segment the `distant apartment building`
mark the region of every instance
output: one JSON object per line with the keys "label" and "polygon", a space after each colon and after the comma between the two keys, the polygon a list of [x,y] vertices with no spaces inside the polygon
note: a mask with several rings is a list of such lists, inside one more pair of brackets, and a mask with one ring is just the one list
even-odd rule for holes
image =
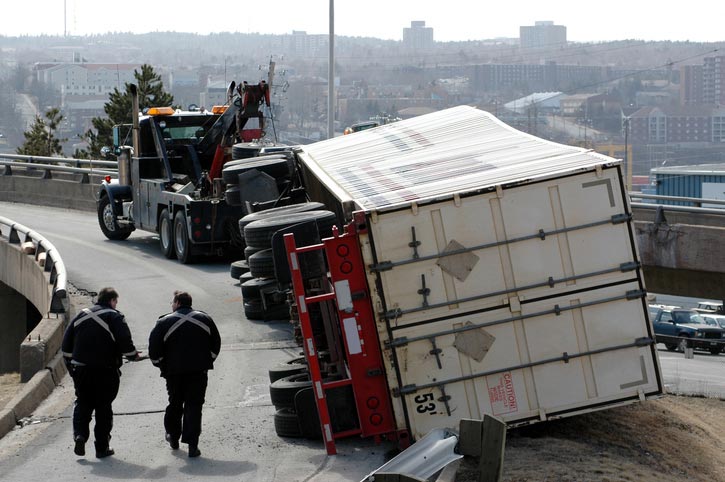
{"label": "distant apartment building", "polygon": [[327,55],[329,42],[329,38],[327,34],[315,34],[311,35],[304,31],[293,31],[291,35],[284,35],[282,48],[287,51],[297,55],[315,57],[323,55]]}
{"label": "distant apartment building", "polygon": [[425,21],[411,21],[411,27],[403,29],[403,47],[410,50],[424,50],[434,48],[434,33],[433,28],[425,26]]}
{"label": "distant apartment building", "polygon": [[140,65],[126,64],[102,64],[80,63],[58,63],[56,64],[36,64],[35,71],[37,80],[50,86],[65,95],[82,96],[105,96],[116,88],[122,90],[126,82],[132,82],[134,78],[134,70],[140,70]]}
{"label": "distant apartment building", "polygon": [[705,57],[702,65],[688,65],[680,68],[680,104],[683,106],[695,105],[718,106],[725,106],[725,56],[716,56],[714,57]]}
{"label": "distant apartment building", "polygon": [[596,83],[615,77],[615,73],[608,67],[593,66],[561,65],[554,62],[548,62],[544,64],[481,64],[473,66],[469,75],[472,79],[472,87],[477,90],[493,91],[510,87],[516,87],[531,91],[549,91],[558,90],[565,86],[575,83]]}
{"label": "distant apartment building", "polygon": [[699,106],[686,106],[677,108],[659,107],[645,107],[635,112],[630,118],[631,139],[633,143],[650,144],[702,144],[725,141],[725,110]]}
{"label": "distant apartment building", "polygon": [[705,104],[720,106],[725,106],[725,56],[718,56],[714,57],[705,57],[703,68],[703,100]]}
{"label": "distant apartment building", "polygon": [[567,44],[566,26],[555,25],[553,21],[536,21],[534,26],[520,26],[520,46],[524,49],[549,48],[554,48],[564,46]]}
{"label": "distant apartment building", "polygon": [[703,103],[703,65],[685,65],[680,68],[680,105],[684,106],[693,105],[699,105]]}

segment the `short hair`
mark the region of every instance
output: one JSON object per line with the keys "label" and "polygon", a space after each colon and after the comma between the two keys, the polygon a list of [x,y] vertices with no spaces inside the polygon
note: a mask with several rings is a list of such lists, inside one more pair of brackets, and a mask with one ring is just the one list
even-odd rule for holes
{"label": "short hair", "polygon": [[182,291],[176,290],[178,291],[174,291],[174,296],[173,301],[177,303],[178,305],[188,307],[192,307],[192,297],[188,292]]}
{"label": "short hair", "polygon": [[99,291],[97,301],[98,303],[107,304],[111,301],[119,297],[118,292],[114,288],[110,287],[104,287]]}

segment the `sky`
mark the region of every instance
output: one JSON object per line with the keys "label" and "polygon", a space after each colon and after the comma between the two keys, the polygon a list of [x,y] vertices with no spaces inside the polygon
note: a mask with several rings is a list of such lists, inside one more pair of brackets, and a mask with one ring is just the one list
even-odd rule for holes
{"label": "sky", "polygon": [[[500,37],[517,38],[521,25],[533,25],[535,21],[548,20],[567,27],[567,37],[569,41],[588,42],[631,39],[709,42],[725,41],[725,31],[720,13],[713,10],[718,0],[692,0],[672,6],[666,2],[649,2],[633,0],[614,0],[594,2],[576,2],[557,0],[507,0],[495,2],[479,0],[335,0],[335,35],[401,40],[403,28],[409,27],[412,20],[421,20],[434,29],[435,41],[457,41],[491,39]],[[296,30],[314,34],[326,34],[329,30],[329,0],[257,0],[250,2],[223,0],[186,1],[182,0],[123,0],[117,3],[98,0],[2,0],[0,11],[0,35],[8,36],[29,35],[62,35],[64,31],[64,2],[66,7],[65,31],[71,35],[86,35],[111,32],[135,32],[171,31],[196,33],[229,32],[284,34]]]}

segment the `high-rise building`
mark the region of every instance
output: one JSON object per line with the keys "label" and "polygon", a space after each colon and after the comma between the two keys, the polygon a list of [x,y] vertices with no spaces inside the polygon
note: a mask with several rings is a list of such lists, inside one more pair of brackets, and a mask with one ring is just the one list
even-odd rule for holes
{"label": "high-rise building", "polygon": [[566,26],[555,25],[553,21],[536,21],[534,26],[520,26],[520,45],[522,49],[539,48],[553,48],[567,45]]}
{"label": "high-rise building", "polygon": [[721,106],[725,106],[725,56],[717,56],[715,57],[705,57],[702,69],[703,84],[703,100],[705,104]]}
{"label": "high-rise building", "polygon": [[425,26],[425,21],[411,21],[411,27],[403,29],[403,44],[405,48],[412,50],[423,50],[432,48],[434,44],[433,28]]}
{"label": "high-rise building", "polygon": [[703,103],[703,65],[685,65],[680,68],[680,105],[684,106],[689,105],[699,105]]}

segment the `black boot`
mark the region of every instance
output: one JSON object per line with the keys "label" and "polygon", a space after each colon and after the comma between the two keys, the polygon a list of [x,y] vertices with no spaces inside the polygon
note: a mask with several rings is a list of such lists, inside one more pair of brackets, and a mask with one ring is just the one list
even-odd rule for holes
{"label": "black boot", "polygon": [[198,445],[194,444],[189,444],[188,455],[191,458],[199,457],[201,454],[200,449],[199,451]]}
{"label": "black boot", "polygon": [[74,453],[79,456],[84,456],[85,454],[85,440],[82,436],[78,435],[77,434],[74,438],[75,445],[74,448]]}

